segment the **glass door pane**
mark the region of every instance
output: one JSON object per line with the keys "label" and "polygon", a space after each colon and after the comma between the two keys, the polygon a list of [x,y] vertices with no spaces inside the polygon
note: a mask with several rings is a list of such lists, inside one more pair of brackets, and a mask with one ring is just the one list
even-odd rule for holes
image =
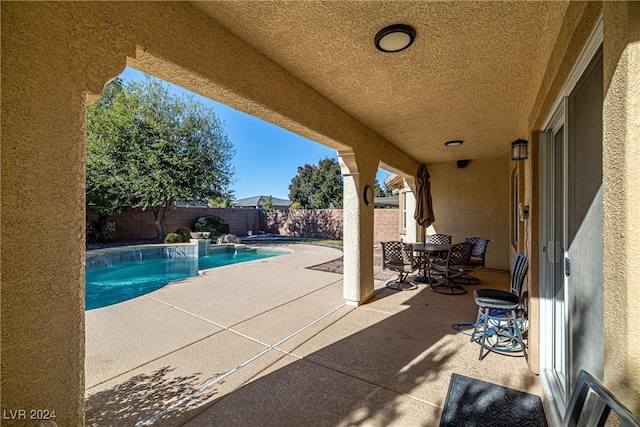
{"label": "glass door pane", "polygon": [[553,317],[553,371],[561,391],[566,394],[565,383],[565,367],[566,343],[564,271],[564,259],[565,247],[564,243],[565,229],[565,223],[564,210],[565,206],[564,157],[564,124],[553,134],[553,210],[552,241],[554,246],[552,250],[552,261]]}

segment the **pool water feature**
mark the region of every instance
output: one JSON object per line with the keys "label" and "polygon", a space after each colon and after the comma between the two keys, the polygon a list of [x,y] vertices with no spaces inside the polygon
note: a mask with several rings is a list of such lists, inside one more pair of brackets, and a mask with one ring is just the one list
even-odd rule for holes
{"label": "pool water feature", "polygon": [[[164,287],[170,282],[199,275],[199,271],[227,265],[271,257],[289,253],[285,250],[265,249],[255,249],[242,246],[238,247],[229,246],[218,250],[213,250],[209,255],[200,257],[156,258],[150,259],[143,259],[139,251],[122,251],[114,258],[121,259],[138,259],[133,261],[114,263],[110,261],[112,254],[104,254],[95,256],[106,258],[102,267],[86,269],[86,286],[85,309],[89,310],[119,303],[148,293]],[[130,256],[122,256],[122,252],[135,252]]]}

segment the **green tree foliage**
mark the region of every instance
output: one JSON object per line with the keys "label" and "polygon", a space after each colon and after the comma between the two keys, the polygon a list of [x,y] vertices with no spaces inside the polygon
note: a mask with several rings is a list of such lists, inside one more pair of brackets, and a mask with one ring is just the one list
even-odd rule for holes
{"label": "green tree foliage", "polygon": [[164,238],[164,223],[175,201],[191,203],[206,202],[210,199],[229,197],[231,193],[229,189],[234,172],[231,163],[235,151],[224,130],[224,124],[211,109],[189,97],[170,95],[168,88],[157,79],[148,77],[145,81],[124,83],[117,79],[107,85],[102,98],[87,108],[87,201],[106,215],[114,214],[124,206],[151,208],[154,214],[159,240]]}
{"label": "green tree foliage", "polygon": [[196,222],[194,227],[195,231],[200,232],[209,232],[211,237],[213,237],[228,233],[229,233],[230,229],[228,222],[221,218],[214,215],[207,215],[199,218]]}
{"label": "green tree foliage", "polygon": [[119,121],[120,127],[126,124],[125,118],[119,118],[113,114],[112,107],[115,100],[124,89],[121,79],[116,79],[104,87],[103,97],[87,108],[87,201],[101,218],[101,222],[105,219],[118,212],[129,203],[129,197],[123,187],[123,182],[119,173],[121,167],[118,163],[114,144],[102,144],[92,131],[97,127],[103,128],[105,133],[111,130],[107,123],[111,121]]}
{"label": "green tree foliage", "polygon": [[325,209],[337,209],[342,208],[343,200],[343,182],[340,167],[336,159],[325,158],[319,161],[318,165],[311,165],[307,164],[303,167],[298,167],[298,174],[293,178],[289,187],[289,198],[292,202],[292,206],[300,207],[304,209],[316,208]]}
{"label": "green tree foliage", "polygon": [[176,230],[175,234],[179,235],[181,237],[181,241],[184,243],[188,243],[191,238],[191,234],[190,236],[191,231],[188,227],[183,227]]}
{"label": "green tree foliage", "polygon": [[375,179],[374,184],[374,196],[377,197],[389,197],[393,195],[393,189],[386,185],[384,182],[382,186],[381,186],[378,181],[379,180]]}
{"label": "green tree foliage", "polygon": [[232,197],[229,195],[224,195],[226,196],[221,196],[209,199],[208,204],[207,202],[208,207],[215,208],[229,208],[234,207]]}
{"label": "green tree foliage", "polygon": [[170,233],[166,235],[164,239],[164,243],[171,244],[177,243],[181,243],[183,242],[182,238],[179,234],[175,233]]}
{"label": "green tree foliage", "polygon": [[262,200],[262,208],[266,210],[274,210],[275,208],[274,201],[273,203],[273,198],[270,194],[269,196]]}

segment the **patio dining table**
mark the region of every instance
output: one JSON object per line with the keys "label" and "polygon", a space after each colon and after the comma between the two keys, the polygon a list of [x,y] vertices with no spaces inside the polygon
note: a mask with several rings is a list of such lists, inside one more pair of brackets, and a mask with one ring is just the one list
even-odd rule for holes
{"label": "patio dining table", "polygon": [[421,267],[423,271],[422,277],[416,277],[413,281],[421,283],[428,283],[429,279],[427,276],[427,272],[428,264],[430,256],[442,252],[446,252],[451,250],[452,245],[442,244],[418,243],[413,244],[413,250],[420,255],[421,261]]}

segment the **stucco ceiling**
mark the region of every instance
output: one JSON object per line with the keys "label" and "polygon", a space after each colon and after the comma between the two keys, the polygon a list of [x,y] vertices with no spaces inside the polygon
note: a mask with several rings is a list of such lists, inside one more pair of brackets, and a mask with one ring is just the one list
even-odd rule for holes
{"label": "stucco ceiling", "polygon": [[[332,102],[417,160],[425,163],[509,156],[510,141],[524,137],[531,109],[567,8],[568,2],[470,2],[384,1],[195,1],[193,5],[323,95]],[[375,34],[385,25],[403,22],[416,28],[416,40],[410,48],[398,53],[384,53],[377,50],[373,42]],[[447,148],[443,142],[460,138],[466,142],[461,147]]]}

